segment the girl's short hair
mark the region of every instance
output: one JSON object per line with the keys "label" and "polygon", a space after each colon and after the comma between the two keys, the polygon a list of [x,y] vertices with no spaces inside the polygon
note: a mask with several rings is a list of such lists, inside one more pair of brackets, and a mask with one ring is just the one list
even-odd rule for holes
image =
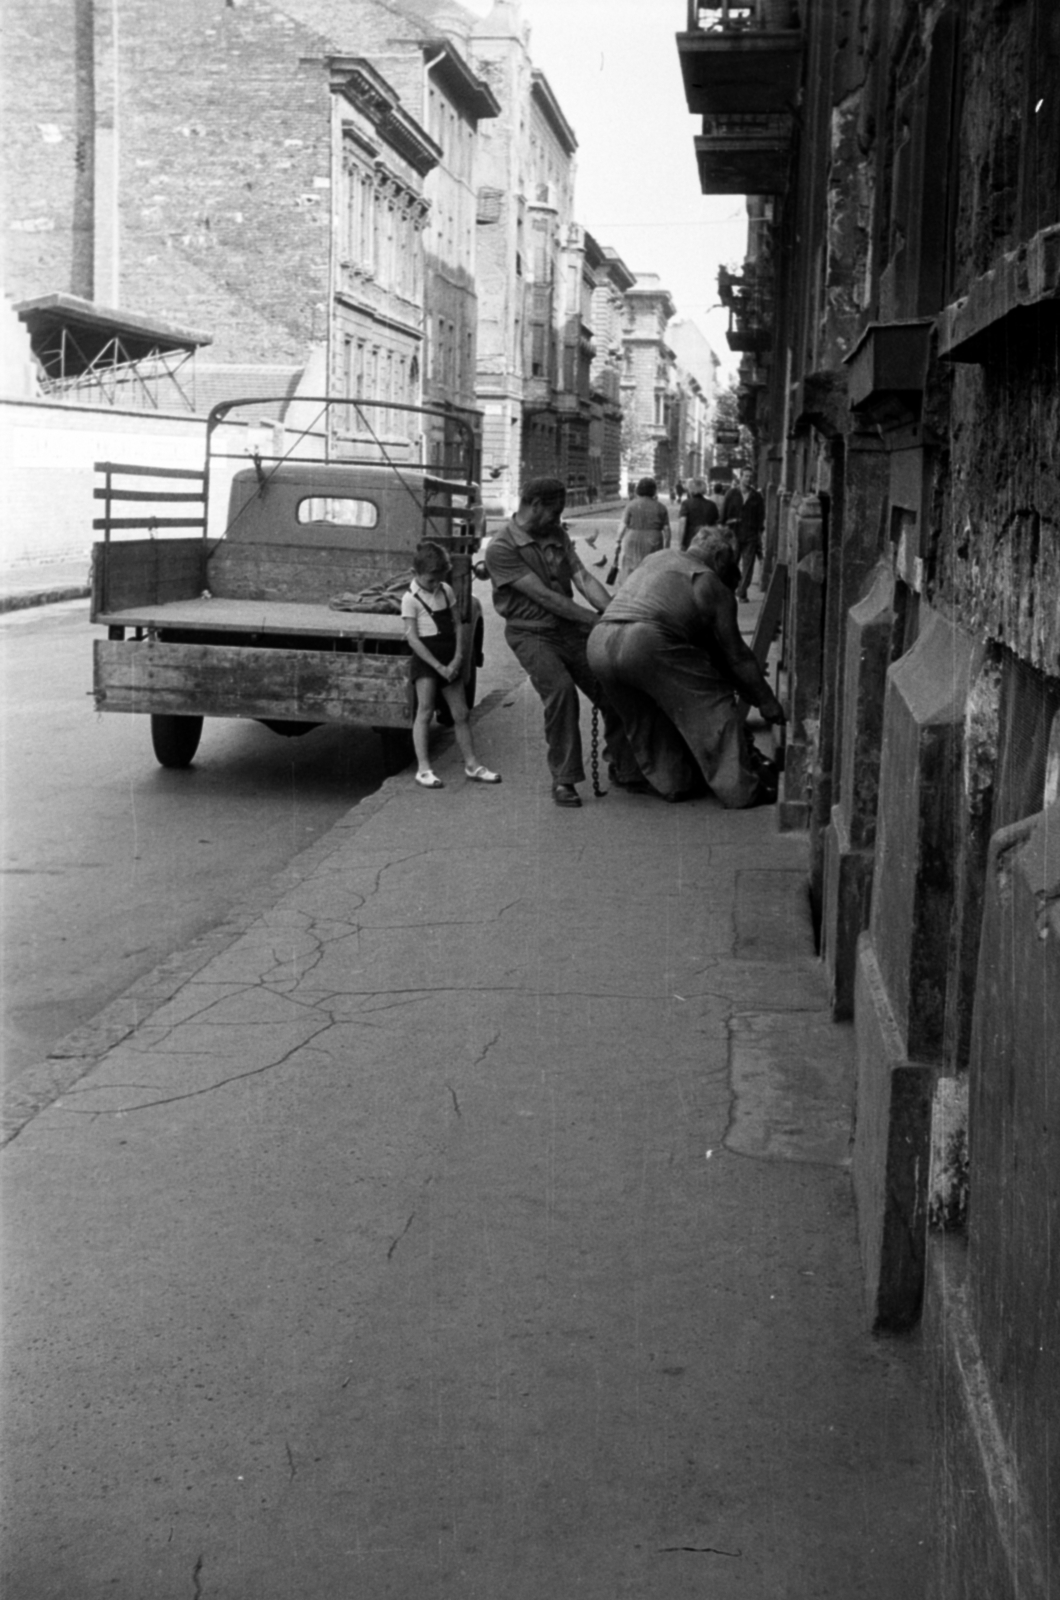
{"label": "girl's short hair", "polygon": [[637,483],[636,490],[637,496],[644,497],[654,497],[657,492],[657,485],[655,479],[648,477],[644,477]]}
{"label": "girl's short hair", "polygon": [[442,546],[433,541],[422,541],[416,548],[413,558],[412,567],[416,576],[432,576],[445,577],[451,572],[451,562],[448,554]]}

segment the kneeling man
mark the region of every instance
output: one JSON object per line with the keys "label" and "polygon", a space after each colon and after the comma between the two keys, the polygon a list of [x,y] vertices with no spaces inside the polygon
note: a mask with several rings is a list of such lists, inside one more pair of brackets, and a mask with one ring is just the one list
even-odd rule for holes
{"label": "kneeling man", "polygon": [[739,579],[738,557],[730,534],[717,527],[697,536],[687,552],[664,551],[648,556],[622,587],[589,637],[589,665],[621,717],[637,764],[652,786],[667,799],[682,799],[695,786],[695,765],[724,807],[741,808],[773,801],[773,786],[761,777],[753,762],[737,696],[757,707],[768,722],[781,724],[787,720],[754,655],[739,633],[736,601],[731,585]]}

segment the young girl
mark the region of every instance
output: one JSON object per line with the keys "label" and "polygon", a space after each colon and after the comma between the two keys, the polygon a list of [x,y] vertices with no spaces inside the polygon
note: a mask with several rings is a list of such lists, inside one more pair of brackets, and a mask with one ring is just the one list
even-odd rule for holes
{"label": "young girl", "polygon": [[446,552],[439,544],[426,540],[418,545],[413,560],[414,580],[402,599],[401,610],[407,642],[413,654],[412,675],[416,687],[417,705],[412,733],[418,768],[415,781],[424,788],[436,789],[445,786],[429,767],[428,732],[439,685],[452,713],[456,738],[464,759],[466,777],[474,781],[492,784],[501,782],[500,776],[479,763],[474,750],[461,673],[463,654],[463,639],[456,613],[456,596],[446,580],[451,570]]}

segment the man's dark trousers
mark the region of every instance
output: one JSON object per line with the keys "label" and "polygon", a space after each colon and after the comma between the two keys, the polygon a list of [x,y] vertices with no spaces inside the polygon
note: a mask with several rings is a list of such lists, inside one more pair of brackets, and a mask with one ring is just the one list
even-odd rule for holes
{"label": "man's dark trousers", "polygon": [[581,624],[559,622],[544,632],[508,623],[505,630],[506,640],[542,701],[549,767],[553,784],[572,785],[585,780],[582,756],[579,689],[600,709],[605,729],[604,751],[618,781],[630,782],[640,773],[625,735],[621,719],[605,699],[587,661],[587,631]]}

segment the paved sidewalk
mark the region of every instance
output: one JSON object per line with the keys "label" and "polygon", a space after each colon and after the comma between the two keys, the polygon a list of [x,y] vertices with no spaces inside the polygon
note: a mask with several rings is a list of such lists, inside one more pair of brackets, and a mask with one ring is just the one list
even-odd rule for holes
{"label": "paved sidewalk", "polygon": [[313,848],[266,903],[157,981],[155,1001],[111,1024],[98,1062],[56,1073],[54,1103],[23,1102],[24,1125],[3,1153],[5,1286],[4,1600],[211,1600],[424,1600],[775,1600],[886,1600],[923,1593],[928,1532],[918,1346],[872,1339],[863,1326],[849,1173],[853,1051],[848,1030],[830,1024],[805,903],[805,841],[777,835],[769,810],[727,814],[708,799],[677,807],[618,792],[567,813],[550,803],[537,701],[515,673],[476,733],[480,756],[505,774],[499,790],[465,784],[452,748],[437,760],[446,790],[425,794],[403,773]]}
{"label": "paved sidewalk", "polygon": [[90,596],[90,555],[79,558],[16,564],[0,564],[0,613]]}

